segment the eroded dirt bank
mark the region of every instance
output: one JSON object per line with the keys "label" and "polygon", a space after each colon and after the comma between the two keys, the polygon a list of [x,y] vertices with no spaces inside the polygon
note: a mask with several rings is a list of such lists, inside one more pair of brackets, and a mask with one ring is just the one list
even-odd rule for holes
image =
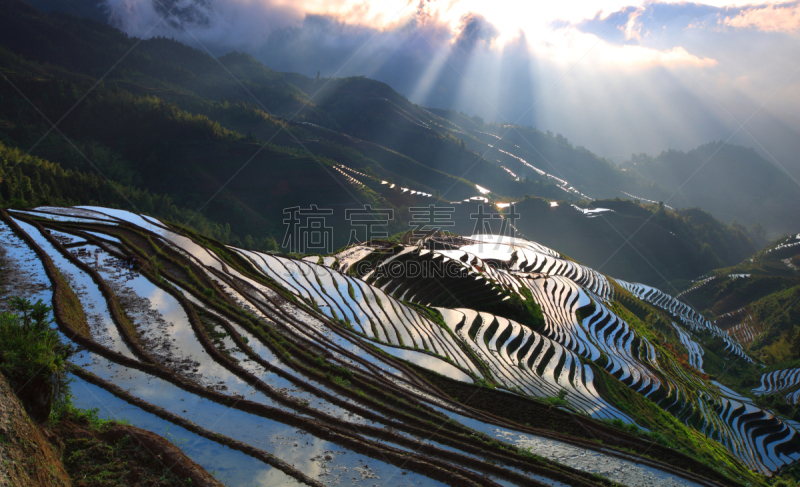
{"label": "eroded dirt bank", "polygon": [[5,487],[19,486],[42,487],[57,487],[73,485],[60,459],[60,451],[51,444],[47,437],[49,433],[46,428],[41,428],[32,421],[16,397],[4,376],[0,373],[0,486]]}

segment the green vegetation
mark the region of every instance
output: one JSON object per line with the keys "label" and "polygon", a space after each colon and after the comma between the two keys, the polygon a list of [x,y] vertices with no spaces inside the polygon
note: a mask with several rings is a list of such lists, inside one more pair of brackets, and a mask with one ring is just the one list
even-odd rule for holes
{"label": "green vegetation", "polygon": [[656,181],[671,195],[680,185],[680,190],[670,204],[674,206],[686,206],[701,207],[716,215],[723,215],[726,221],[739,221],[754,227],[757,234],[765,231],[773,236],[786,231],[796,231],[800,226],[797,212],[793,208],[800,206],[800,194],[796,185],[777,167],[757,154],[752,148],[725,145],[720,142],[712,142],[687,152],[668,150],[655,157],[642,154],[632,156],[630,161],[621,166],[629,172],[648,180]]}
{"label": "green vegetation", "polygon": [[556,396],[544,398],[545,402],[551,405],[565,408],[569,407],[569,402],[567,398],[568,391],[566,389],[562,389],[558,391]]}
{"label": "green vegetation", "polygon": [[583,322],[587,318],[594,314],[596,310],[596,305],[593,300],[589,304],[585,306],[580,308],[576,311],[576,315],[579,321],[579,322]]}
{"label": "green vegetation", "polygon": [[[625,422],[620,419],[613,419],[611,420],[603,420],[604,423],[608,424],[608,425],[632,435],[637,435],[641,433],[640,428],[635,424],[630,424]],[[666,440],[661,437],[662,441],[666,442]]]}
{"label": "green vegetation", "polygon": [[73,352],[72,348],[61,343],[56,331],[50,328],[49,314],[52,309],[40,300],[33,304],[27,299],[11,297],[8,304],[14,313],[5,312],[0,315],[0,370],[7,378],[31,416],[40,421],[46,420],[49,416],[58,391],[66,385],[63,373],[68,358]]}
{"label": "green vegetation", "polygon": [[[96,409],[82,410],[74,407],[66,373],[68,359],[74,352],[72,347],[61,342],[57,332],[51,326],[51,309],[40,300],[35,303],[23,298],[11,297],[7,302],[12,312],[0,313],[0,370],[32,418],[46,425],[48,439],[58,438],[61,450],[61,462],[72,481],[87,487],[140,486],[192,486],[192,480],[178,476],[151,451],[134,441],[127,423],[101,419]],[[40,468],[55,472],[56,465],[39,465]],[[34,438],[17,438],[14,440],[36,444]],[[10,439],[5,433],[0,436],[0,447]],[[139,435],[149,433],[139,430]],[[47,460],[58,462],[57,458]]]}
{"label": "green vegetation", "polygon": [[158,457],[156,453],[141,445],[134,439],[138,435],[151,435],[141,429],[134,433],[125,421],[114,421],[101,419],[97,409],[83,410],[75,407],[70,396],[66,396],[54,410],[50,427],[63,443],[62,462],[69,476],[83,486],[90,487],[121,487],[134,486],[181,487],[194,485],[191,478],[181,477],[172,468],[176,465],[166,457]]}
{"label": "green vegetation", "polygon": [[22,208],[39,205],[65,206],[83,204],[135,209],[186,226],[224,241],[235,242],[239,239],[232,233],[229,226],[214,223],[201,215],[177,207],[171,197],[152,193],[108,180],[90,173],[77,170],[65,170],[60,165],[32,156],[26,155],[22,150],[5,146],[0,141],[0,205],[15,208]]}
{"label": "green vegetation", "polygon": [[769,325],[753,346],[753,347],[766,363],[771,365],[792,360],[800,359],[800,310],[800,285],[776,292],[755,302],[751,306],[753,317],[756,322]]}

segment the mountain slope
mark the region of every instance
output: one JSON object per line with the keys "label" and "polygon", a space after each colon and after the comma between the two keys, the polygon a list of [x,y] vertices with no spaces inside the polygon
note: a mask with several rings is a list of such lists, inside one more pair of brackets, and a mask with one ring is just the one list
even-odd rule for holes
{"label": "mountain slope", "polygon": [[[795,264],[800,263],[800,238],[795,234],[773,243],[736,266],[713,270],[681,294],[681,298],[703,312],[709,319],[714,320],[730,334],[738,336],[752,352],[772,368],[794,363],[800,357],[796,326],[800,305],[797,301],[800,296],[800,275]],[[753,377],[745,377],[743,381],[752,383]]]}
{"label": "mountain slope", "polygon": [[[663,287],[671,292],[686,288],[690,279],[719,267],[721,263],[738,263],[758,250],[761,241],[739,226],[728,226],[697,209],[673,210],[621,200],[599,200],[582,207],[562,201],[555,206],[542,198],[525,198],[515,204],[514,210],[517,216],[513,224],[516,236],[536,241],[549,247],[562,249],[564,253],[601,271],[626,279]],[[456,225],[448,229],[461,234],[480,233],[484,230],[477,227],[476,215],[479,211],[480,202],[463,202],[455,206]],[[491,219],[484,222],[495,233],[499,233],[506,221],[501,219]],[[510,210],[504,209],[502,213],[508,215]]]}
{"label": "mountain slope", "polygon": [[[637,484],[660,478],[688,485],[730,485],[760,481],[721,446],[705,439],[657,408],[645,414],[650,428],[665,428],[662,436],[630,434],[576,412],[598,406],[597,417],[621,407],[628,387],[581,357],[586,353],[562,338],[549,338],[521,323],[477,310],[436,309],[396,299],[364,281],[332,269],[345,261],[330,257],[300,260],[228,247],[191,233],[180,232],[151,217],[105,208],[48,208],[4,214],[0,237],[11,252],[4,257],[9,267],[27,263],[33,286],[18,291],[49,295],[48,280],[58,296],[66,287],[82,286],[77,305],[107,318],[88,320],[88,329],[79,333],[65,317],[71,308],[56,299],[56,317],[63,339],[84,347],[72,373],[87,389],[86,396],[101,395],[115,408],[122,400],[127,415],[153,414],[202,438],[199,445],[232,459],[222,444],[262,462],[242,461],[236,479],[245,480],[263,461],[274,468],[276,480],[333,485],[342,480],[336,472],[346,468],[363,474],[354,478],[356,485],[394,485],[394,466],[407,472],[406,481],[454,485],[495,485],[499,482],[531,484],[559,482],[569,485]],[[537,358],[524,368],[499,367],[494,349]],[[519,411],[501,407],[504,398],[541,418],[531,427],[515,421]],[[599,475],[589,475],[576,452],[589,450],[602,465]],[[486,409],[469,405],[471,396],[495,395],[494,407]],[[648,400],[632,395],[624,407],[640,416]],[[454,387],[476,388],[460,401],[442,391]],[[636,458],[646,469],[631,461],[629,449],[653,452],[654,458]],[[566,380],[572,384],[565,395],[556,393]],[[540,305],[562,307],[539,296]],[[703,464],[692,453],[715,461]],[[470,325],[457,315],[475,317]],[[630,422],[625,413],[613,416]],[[602,446],[589,440],[603,437]]]}
{"label": "mountain slope", "polygon": [[[451,328],[487,359],[492,376],[523,388],[532,387],[530,394],[542,394],[522,376],[515,378],[517,366],[565,388],[576,406],[591,397],[581,398],[583,386],[593,391],[596,386],[573,369],[574,358],[550,347],[537,333],[557,342],[611,374],[618,381],[652,401],[677,418],[731,449],[749,467],[766,473],[776,461],[767,457],[755,438],[770,431],[791,442],[779,448],[792,458],[800,441],[793,439],[794,423],[783,421],[769,411],[759,411],[752,399],[745,398],[710,379],[702,370],[717,375],[730,366],[745,368],[753,362],[737,339],[703,318],[691,308],[654,288],[609,278],[561,257],[557,252],[526,240],[480,235],[467,238],[449,237],[422,240],[419,245],[388,253],[383,248],[373,260],[369,254],[361,258],[365,263],[346,261],[347,268],[396,297],[422,304],[468,303],[473,310],[457,310],[462,316],[444,317]],[[544,313],[544,322],[514,312],[514,300],[520,298],[534,301]],[[655,423],[644,418],[627,398],[624,403],[610,403],[650,427]],[[491,309],[507,317],[516,316],[533,327],[530,331],[481,311]],[[753,420],[761,422],[751,436],[740,436],[737,424]],[[465,271],[454,283],[436,276],[454,276],[448,265],[463,266]],[[582,405],[594,414],[606,414],[599,405]],[[547,365],[554,355],[559,365]],[[410,274],[411,270],[421,268],[427,272]],[[507,309],[497,308],[508,302]]]}
{"label": "mountain slope", "polygon": [[715,142],[704,145],[688,152],[669,150],[653,158],[645,155],[637,156],[621,166],[650,180],[657,181],[669,192],[677,191],[676,198],[669,203],[678,206],[699,206],[726,222],[737,220],[749,226],[760,223],[771,236],[800,227],[800,217],[794,209],[800,205],[800,187],[780,169],[760,156],[752,149]]}
{"label": "mountain slope", "polygon": [[[272,71],[244,53],[233,53],[217,58],[168,39],[135,40],[105,25],[64,15],[43,15],[20,1],[6,0],[0,14],[0,68],[11,83],[0,83],[0,141],[82,174],[93,173],[129,187],[167,196],[177,207],[190,209],[183,223],[195,212],[234,234],[258,247],[268,241],[286,242],[286,209],[316,207],[334,211],[328,226],[333,232],[331,250],[351,242],[351,222],[345,212],[366,205],[394,213],[388,225],[378,225],[385,235],[407,231],[413,210],[429,206],[455,208],[456,232],[473,233],[479,199],[465,205],[463,200],[479,196],[491,203],[519,201],[517,228],[528,237],[559,248],[582,261],[626,279],[654,285],[692,278],[709,270],[738,263],[760,245],[758,234],[723,225],[697,210],[683,210],[679,215],[608,200],[589,201],[591,183],[640,188],[645,182],[559,137],[523,128],[489,126],[450,112],[430,111],[413,104],[386,85],[365,78],[319,79]],[[564,202],[615,210],[602,216],[583,214],[566,207]],[[540,199],[525,199],[526,194],[563,202],[555,211]],[[93,89],[95,82],[129,49],[130,53]],[[155,210],[110,200],[103,202],[141,211]],[[42,115],[55,122],[68,140],[51,128]],[[485,131],[508,131],[508,141]],[[498,208],[487,205],[485,212],[497,214]],[[92,196],[69,201],[91,203]],[[219,231],[212,234],[228,242]]]}
{"label": "mountain slope", "polygon": [[[394,150],[430,169],[470,181],[492,190],[495,195],[518,198],[526,194],[558,199],[552,191],[554,185],[567,191],[560,196],[570,199],[623,197],[653,201],[668,199],[671,207],[700,207],[727,222],[738,221],[752,227],[759,223],[772,237],[800,225],[790,207],[800,201],[800,190],[781,171],[749,149],[712,143],[685,153],[669,150],[656,157],[638,155],[619,167],[579,146],[574,147],[565,137],[527,127],[490,124],[446,110],[426,109],[413,104],[386,85],[363,77],[343,79],[313,79],[299,74],[274,72],[244,53],[230,53],[218,59],[169,39],[133,40],[117,30],[96,21],[59,14],[43,15],[20,0],[4,0],[0,24],[0,44],[23,58],[64,68],[71,73],[59,73],[69,79],[96,78],[108,72],[107,80],[135,94],[156,96],[194,114],[204,114],[243,134],[252,133],[269,138],[275,134],[274,125],[254,117],[252,111],[266,110],[279,117],[308,122]],[[385,171],[384,177],[391,177],[404,186],[426,186],[453,201],[467,196],[451,188],[454,184],[442,181],[431,187],[422,172]],[[221,109],[218,104],[221,99],[250,105],[250,114]],[[386,154],[365,154],[379,169]],[[305,139],[298,135],[280,143],[292,146]]]}

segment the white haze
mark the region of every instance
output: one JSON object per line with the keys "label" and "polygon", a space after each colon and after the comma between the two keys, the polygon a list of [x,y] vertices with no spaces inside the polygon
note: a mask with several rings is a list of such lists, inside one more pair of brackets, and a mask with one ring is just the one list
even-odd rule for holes
{"label": "white haze", "polygon": [[800,180],[800,73],[800,2],[725,7],[708,4],[651,2],[620,8],[618,3],[566,2],[544,9],[531,2],[476,2],[465,0],[397,2],[294,0],[181,0],[166,5],[157,0],[104,0],[113,23],[133,36],[170,36],[218,55],[234,50],[247,51],[273,69],[328,76],[365,75],[385,82],[417,103],[481,115],[488,121],[515,122],[563,134],[573,142],[619,162],[638,152],[658,153],[666,148],[689,149],[712,140],[726,140],[753,148]]}

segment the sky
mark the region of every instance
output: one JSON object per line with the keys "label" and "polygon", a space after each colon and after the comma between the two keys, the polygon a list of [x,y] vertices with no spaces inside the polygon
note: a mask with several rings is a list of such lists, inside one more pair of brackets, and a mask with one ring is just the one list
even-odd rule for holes
{"label": "sky", "polygon": [[572,142],[619,163],[634,153],[657,154],[669,148],[687,150],[717,139],[754,148],[764,157],[800,180],[800,2],[754,3],[710,0],[704,3],[615,0],[544,2],[491,0],[102,0],[114,24],[135,37],[170,36],[219,56],[232,50],[248,52],[273,69],[325,76],[363,75],[385,82],[417,104],[461,111],[501,123],[516,123],[562,134]]}

